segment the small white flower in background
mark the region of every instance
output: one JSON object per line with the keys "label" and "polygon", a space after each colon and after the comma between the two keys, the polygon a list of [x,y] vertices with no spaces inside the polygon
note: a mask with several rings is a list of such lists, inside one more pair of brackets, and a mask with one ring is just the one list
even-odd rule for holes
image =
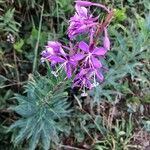
{"label": "small white flower in background", "polygon": [[6,41],[10,43],[14,43],[15,42],[15,38],[10,32],[7,36],[7,40]]}

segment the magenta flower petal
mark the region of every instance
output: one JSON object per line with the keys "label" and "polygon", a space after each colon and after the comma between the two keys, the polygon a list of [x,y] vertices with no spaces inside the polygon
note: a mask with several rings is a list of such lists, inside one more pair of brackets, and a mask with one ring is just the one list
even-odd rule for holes
{"label": "magenta flower petal", "polygon": [[88,6],[92,6],[92,3],[91,2],[85,1],[75,0],[77,1],[75,1],[77,5],[88,7]]}
{"label": "magenta flower petal", "polygon": [[74,69],[77,65],[77,61],[76,61],[71,58],[70,57],[70,61],[69,62],[70,64]]}
{"label": "magenta flower petal", "polygon": [[63,62],[66,60],[58,56],[50,56],[50,60],[51,60],[58,63]]}
{"label": "magenta flower petal", "polygon": [[78,5],[76,5],[75,8],[77,12],[80,16],[87,17],[87,9],[85,7],[81,7]]}
{"label": "magenta flower petal", "polygon": [[107,52],[105,48],[101,47],[97,48],[99,47],[95,48],[93,52],[92,53],[96,55],[102,56],[106,54],[106,52]]}
{"label": "magenta flower petal", "polygon": [[102,74],[100,72],[96,71],[96,74],[97,80],[102,81],[104,80],[104,78]]}
{"label": "magenta flower petal", "polygon": [[101,68],[102,66],[102,65],[98,59],[94,57],[91,57],[93,65],[95,68]]}
{"label": "magenta flower petal", "polygon": [[76,30],[77,33],[86,32],[88,28],[90,28],[97,25],[97,23],[92,23],[88,25],[84,25],[80,27]]}
{"label": "magenta flower petal", "polygon": [[88,80],[86,82],[86,86],[87,88],[92,89],[93,87],[92,83]]}
{"label": "magenta flower petal", "polygon": [[89,46],[83,41],[82,40],[79,44],[79,48],[87,53],[89,52]]}
{"label": "magenta flower petal", "polygon": [[46,48],[47,52],[51,55],[54,55],[55,53],[54,49],[52,47],[46,46]]}
{"label": "magenta flower petal", "polygon": [[[54,53],[55,52],[58,53],[61,47],[61,43],[58,42],[56,41],[48,41],[48,45],[45,47]],[[51,50],[51,49],[53,49]],[[53,50],[53,51],[52,50]]]}
{"label": "magenta flower petal", "polygon": [[67,75],[68,78],[71,78],[72,74],[72,70],[71,66],[67,63],[65,67],[65,71]]}
{"label": "magenta flower petal", "polygon": [[64,50],[60,47],[59,52],[64,56],[66,56],[66,54]]}
{"label": "magenta flower petal", "polygon": [[85,56],[84,54],[77,53],[79,54],[74,54],[76,55],[72,56],[72,58],[74,61],[78,61],[82,60]]}
{"label": "magenta flower petal", "polygon": [[74,85],[72,86],[77,87],[75,86],[80,87],[82,88],[85,87],[89,89],[93,88],[93,84],[91,82],[91,70],[92,72],[91,68],[89,68],[85,69],[81,68],[80,72],[77,74],[74,80]]}
{"label": "magenta flower petal", "polygon": [[48,41],[48,46],[53,47],[51,48],[56,48],[61,46],[61,43],[60,43],[56,41]]}
{"label": "magenta flower petal", "polygon": [[91,89],[93,87],[92,84],[88,78],[81,76],[82,77],[78,78],[74,81],[73,87],[81,87],[81,88],[85,87],[89,89]]}
{"label": "magenta flower petal", "polygon": [[82,67],[78,75],[81,76],[87,75],[89,71],[89,68],[83,69]]}
{"label": "magenta flower petal", "polygon": [[73,86],[73,87],[77,87],[80,86],[80,82],[82,81],[78,80],[76,81],[74,81]]}
{"label": "magenta flower petal", "polygon": [[56,41],[48,41],[48,45],[46,47],[45,45],[45,50],[41,53],[42,57],[42,60],[46,59],[44,60],[48,59],[50,61],[49,57],[50,58],[52,56],[58,56],[59,55],[66,56],[66,54],[62,48],[62,47],[61,43],[60,43]]}
{"label": "magenta flower petal", "polygon": [[75,1],[77,5],[84,6],[84,7],[95,6],[100,7],[107,11],[108,13],[109,11],[109,9],[105,7],[107,6],[102,5],[102,4],[90,2],[86,1],[77,0]]}

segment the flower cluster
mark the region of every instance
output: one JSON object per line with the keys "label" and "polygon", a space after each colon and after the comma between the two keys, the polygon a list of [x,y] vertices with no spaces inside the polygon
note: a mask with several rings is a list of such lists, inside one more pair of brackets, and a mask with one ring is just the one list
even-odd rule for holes
{"label": "flower cluster", "polygon": [[[70,18],[68,30],[68,37],[70,38],[69,45],[70,46],[66,46],[56,41],[49,41],[45,49],[41,54],[42,56],[41,60],[43,61],[47,60],[52,63],[51,64],[52,67],[55,71],[55,75],[57,75],[58,71],[60,71],[64,69],[68,78],[74,77],[73,78],[73,87],[75,87],[86,88],[91,89],[96,86],[104,80],[104,78],[102,74],[103,68],[103,66],[100,60],[105,56],[108,50],[110,50],[110,42],[107,31],[108,24],[109,22],[107,22],[107,16],[105,22],[103,22],[99,23],[99,18],[98,16],[94,17],[90,12],[90,7],[93,6],[102,7],[100,8],[104,9],[109,17],[108,17],[110,22],[110,17],[109,15],[111,11],[110,11],[103,5],[86,1],[77,0],[79,1],[76,1],[75,9],[76,11],[74,16]],[[84,34],[88,35],[86,39],[81,41],[77,41],[77,36]],[[98,44],[97,39],[100,35],[101,33],[103,37],[101,46],[96,45]]]}

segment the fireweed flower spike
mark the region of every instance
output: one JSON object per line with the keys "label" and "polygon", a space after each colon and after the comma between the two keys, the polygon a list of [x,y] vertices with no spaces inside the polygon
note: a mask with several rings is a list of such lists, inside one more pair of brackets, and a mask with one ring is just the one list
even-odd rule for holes
{"label": "fireweed flower spike", "polygon": [[76,11],[74,16],[72,17],[71,18],[69,22],[70,24],[68,28],[68,35],[70,39],[74,39],[77,35],[90,32],[91,30],[92,29],[96,27],[97,24],[98,26],[98,18],[100,17],[93,17],[93,15],[89,13],[87,8],[86,7],[94,6],[99,7],[103,9],[107,12],[109,13],[110,12],[104,5],[96,3],[88,2],[89,1],[84,1],[76,0],[78,1],[74,1],[76,2],[75,9]]}
{"label": "fireweed flower spike", "polygon": [[[41,54],[42,55],[41,60],[43,61],[48,60],[51,64],[53,69],[55,70],[54,75],[57,75],[58,71],[63,70],[63,68],[66,73],[67,78],[75,77],[73,79],[73,87],[79,87],[79,88],[84,90],[84,96],[85,94],[85,90],[87,89],[91,89],[96,86],[104,80],[103,74],[103,70],[104,66],[102,64],[100,60],[104,57],[110,48],[110,42],[107,31],[108,26],[111,20],[113,15],[113,11],[109,11],[104,5],[87,1],[84,1],[78,0],[74,2],[76,2],[75,9],[76,11],[74,16],[70,18],[68,30],[68,35],[70,39],[68,43],[69,47],[60,43],[56,41],[49,41],[45,49]],[[91,6],[94,6],[99,7],[103,9],[107,12],[106,18],[105,20],[101,20],[101,23],[98,22],[99,18],[100,17],[95,17],[89,12],[89,8],[87,8]],[[86,33],[89,41],[85,42],[84,40],[80,41],[76,41],[72,42],[72,38],[73,40],[77,35],[81,35],[83,34]],[[101,47],[97,46],[99,39],[100,35],[103,35],[103,42]],[[74,76],[71,75],[74,74]]]}
{"label": "fireweed flower spike", "polygon": [[70,24],[68,28],[68,35],[70,39],[72,39],[76,37],[76,36],[80,34],[87,33],[91,30],[90,29],[94,27],[95,29],[95,26],[99,23],[97,22],[98,18],[99,17],[95,17],[95,18],[91,15],[93,14],[89,14],[87,8],[79,6],[80,5],[76,5],[75,7],[76,11],[75,15],[72,17],[71,18],[69,22]]}

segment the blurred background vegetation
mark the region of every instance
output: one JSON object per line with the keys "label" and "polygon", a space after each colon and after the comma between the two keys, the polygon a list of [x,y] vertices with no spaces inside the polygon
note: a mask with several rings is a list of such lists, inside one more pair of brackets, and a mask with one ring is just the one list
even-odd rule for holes
{"label": "blurred background vegetation", "polygon": [[[89,92],[89,96],[85,98],[81,97],[79,93],[71,90],[68,83],[61,84],[63,78],[56,81],[49,74],[50,70],[45,65],[40,62],[40,54],[48,40],[58,40],[66,44],[68,38],[66,34],[66,30],[68,25],[68,19],[74,14],[74,0],[0,0],[0,150],[12,150],[35,149],[36,145],[38,149],[47,149],[52,145],[50,149],[71,150],[69,149],[110,150],[128,150],[132,149],[143,150],[150,150],[150,70],[150,0],[93,0],[93,2],[103,3],[110,8],[114,9],[114,18],[109,28],[110,37],[112,42],[112,49],[103,63],[110,69],[106,74],[106,81],[95,89]],[[34,135],[31,131],[27,138],[24,134],[31,128],[25,124],[17,128],[28,128],[17,136],[18,131],[14,130],[10,130],[9,126],[21,117],[28,117],[27,112],[23,113],[20,109],[28,110],[29,106],[28,101],[22,105],[22,101],[29,99],[34,102],[39,98],[40,107],[42,105],[40,99],[44,97],[46,93],[39,94],[37,90],[41,91],[44,85],[41,83],[53,85],[46,87],[53,96],[51,99],[52,104],[47,105],[61,114],[58,119],[55,115],[51,118],[52,112],[46,107],[40,110],[51,114],[46,118],[53,121],[49,124],[45,123],[47,131],[54,130],[53,134],[59,130],[64,132],[57,135],[60,139],[56,144],[54,140],[50,145],[51,137],[43,137],[47,141],[40,144],[33,140],[25,140],[39,137]],[[53,89],[54,84],[58,88],[60,84],[64,87],[65,91],[60,91],[60,89]],[[31,109],[36,108],[35,112],[29,112],[33,117],[40,108],[32,106]],[[16,106],[17,104],[19,107],[13,109],[9,106]],[[57,102],[56,98],[62,100],[63,103]],[[39,130],[43,127],[39,122]],[[55,97],[58,93],[62,93],[62,95]],[[26,98],[19,95],[26,95],[27,94]],[[69,104],[66,106],[66,98]],[[53,83],[48,82],[49,78]],[[22,144],[17,144],[20,140]],[[65,109],[60,110],[61,106]],[[30,142],[30,148],[27,147]],[[56,104],[53,104],[53,99]],[[15,125],[10,127],[15,128]],[[69,130],[64,131],[62,129]]]}

